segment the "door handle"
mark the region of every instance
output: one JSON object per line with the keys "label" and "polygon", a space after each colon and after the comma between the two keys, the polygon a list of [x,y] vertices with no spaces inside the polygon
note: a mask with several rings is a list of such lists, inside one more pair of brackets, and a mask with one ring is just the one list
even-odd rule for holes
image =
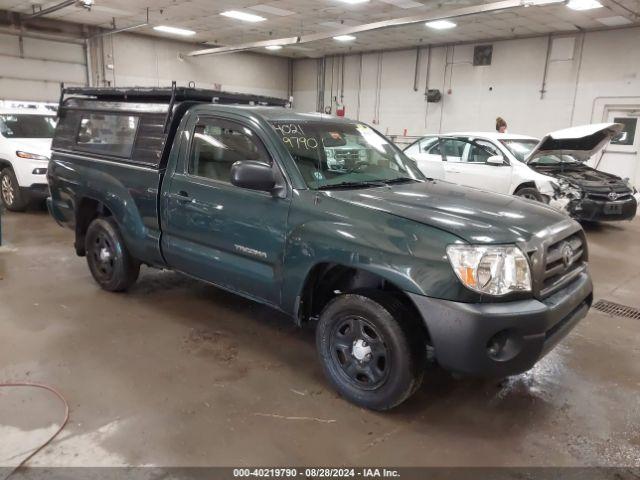
{"label": "door handle", "polygon": [[195,199],[191,199],[189,196],[188,192],[182,190],[175,194],[173,195],[177,202],[178,202],[182,204],[189,203],[195,203]]}

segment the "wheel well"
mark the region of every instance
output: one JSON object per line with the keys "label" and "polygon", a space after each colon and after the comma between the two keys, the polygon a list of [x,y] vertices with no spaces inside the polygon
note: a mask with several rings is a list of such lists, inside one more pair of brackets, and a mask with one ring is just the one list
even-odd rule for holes
{"label": "wheel well", "polygon": [[6,167],[13,168],[11,163],[9,161],[0,158],[0,170],[4,169]]}
{"label": "wheel well", "polygon": [[96,200],[89,198],[83,198],[77,205],[75,217],[75,244],[74,244],[77,255],[81,256],[85,256],[85,239],[88,228],[90,224],[95,218],[112,216],[112,212],[102,203]]}
{"label": "wheel well", "polygon": [[392,283],[380,276],[364,270],[331,263],[323,263],[315,266],[310,272],[305,282],[299,302],[296,320],[301,323],[308,321],[317,317],[328,302],[339,294],[351,292],[364,289],[381,291],[389,293],[399,300],[418,324],[428,338],[428,333],[420,313],[405,292]]}
{"label": "wheel well", "polygon": [[520,190],[526,188],[532,188],[537,189],[535,182],[531,181],[529,182],[525,182],[519,185],[518,186],[514,191],[514,194],[518,192]]}

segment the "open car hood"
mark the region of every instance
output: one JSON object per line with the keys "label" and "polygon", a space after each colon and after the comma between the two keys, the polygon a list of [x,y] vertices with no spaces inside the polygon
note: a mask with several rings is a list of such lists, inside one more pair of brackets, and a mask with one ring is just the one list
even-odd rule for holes
{"label": "open car hood", "polygon": [[602,149],[616,136],[623,130],[624,125],[616,123],[603,123],[572,127],[556,131],[545,135],[524,160],[528,163],[540,156],[557,154],[570,155],[580,161],[585,161]]}

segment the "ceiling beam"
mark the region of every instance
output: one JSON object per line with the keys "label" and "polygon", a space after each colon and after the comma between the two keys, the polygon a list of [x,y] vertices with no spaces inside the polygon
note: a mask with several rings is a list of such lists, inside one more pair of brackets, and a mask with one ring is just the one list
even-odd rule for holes
{"label": "ceiling beam", "polygon": [[328,39],[341,35],[350,35],[382,29],[409,25],[437,20],[453,18],[517,8],[562,3],[567,0],[503,0],[495,2],[443,11],[433,12],[426,14],[392,19],[371,23],[346,27],[328,32],[261,41],[244,43],[228,46],[203,49],[191,51],[187,55],[191,57],[220,54],[250,50],[271,45],[279,45],[283,46],[307,43]]}
{"label": "ceiling beam", "polygon": [[36,11],[33,14],[25,15],[21,18],[24,20],[28,20],[32,19],[55,12],[62,9],[75,4],[77,0],[65,0],[60,3],[47,8]]}

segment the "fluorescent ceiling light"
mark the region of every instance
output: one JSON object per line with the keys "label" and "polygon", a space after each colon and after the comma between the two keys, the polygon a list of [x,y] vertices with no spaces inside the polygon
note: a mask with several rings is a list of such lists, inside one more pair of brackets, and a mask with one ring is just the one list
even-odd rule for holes
{"label": "fluorescent ceiling light", "polygon": [[339,35],[332,38],[337,41],[344,42],[352,41],[356,39],[356,37],[351,35]]}
{"label": "fluorescent ceiling light", "polygon": [[266,18],[256,15],[249,13],[233,10],[229,10],[231,11],[226,11],[221,13],[220,15],[239,20],[250,22],[258,22],[265,21]]}
{"label": "fluorescent ceiling light", "polygon": [[435,20],[437,21],[426,22],[425,25],[429,27],[434,29],[441,30],[453,28],[457,26],[458,25],[448,20]]}
{"label": "fluorescent ceiling light", "polygon": [[567,7],[574,10],[580,10],[578,11],[585,10],[594,9],[604,7],[599,1],[595,0],[568,0]]}
{"label": "fluorescent ceiling light", "polygon": [[277,50],[281,50],[283,47],[280,45],[268,45],[270,46],[266,46],[265,49],[274,51]]}
{"label": "fluorescent ceiling light", "polygon": [[196,34],[196,32],[191,30],[174,27],[161,25],[159,26],[154,26],[153,28],[154,30],[166,33],[184,36],[191,36]]}

